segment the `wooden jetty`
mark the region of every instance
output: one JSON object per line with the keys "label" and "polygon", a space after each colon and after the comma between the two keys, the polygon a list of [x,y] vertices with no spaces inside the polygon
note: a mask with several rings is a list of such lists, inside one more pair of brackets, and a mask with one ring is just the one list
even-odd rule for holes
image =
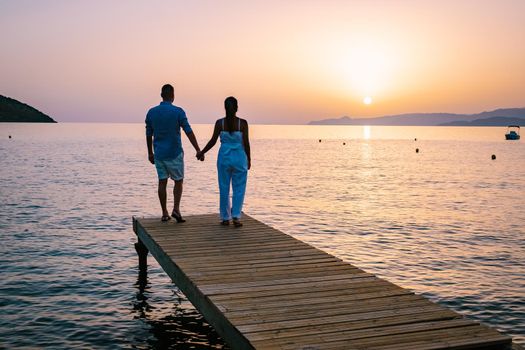
{"label": "wooden jetty", "polygon": [[164,224],[157,218],[133,218],[133,228],[139,240],[136,245],[141,269],[145,269],[148,250],[152,254],[172,280],[206,319],[233,349],[375,349],[379,350],[472,349],[511,349],[511,338],[387,281],[379,278],[310,245],[305,243],[248,216],[244,218],[244,227],[220,226],[216,215],[187,216],[187,223],[177,224],[174,219]]}

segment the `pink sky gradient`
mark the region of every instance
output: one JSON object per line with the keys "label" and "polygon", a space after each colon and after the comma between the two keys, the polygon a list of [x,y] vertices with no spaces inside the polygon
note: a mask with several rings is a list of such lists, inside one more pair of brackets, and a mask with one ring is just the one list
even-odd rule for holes
{"label": "pink sky gradient", "polygon": [[[473,113],[501,107],[525,107],[525,0],[481,1],[373,1],[312,1],[71,1],[8,1],[0,0],[0,32],[3,38],[0,54],[0,94],[31,104],[59,121],[143,122],[147,109],[159,102],[160,86],[171,82],[176,88],[176,103],[185,109],[192,123],[210,123],[223,116],[223,99],[232,94],[239,99],[239,114],[253,123],[303,124],[311,120],[344,116],[365,117],[411,112],[446,112]],[[373,102],[368,106],[362,102],[369,95]]]}

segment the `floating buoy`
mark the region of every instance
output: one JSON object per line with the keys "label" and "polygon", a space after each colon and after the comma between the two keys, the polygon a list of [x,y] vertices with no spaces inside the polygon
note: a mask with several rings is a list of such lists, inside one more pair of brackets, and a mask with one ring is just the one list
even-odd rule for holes
{"label": "floating buoy", "polygon": [[491,157],[492,160],[495,160],[496,159],[496,155],[493,154]]}
{"label": "floating buoy", "polygon": [[416,150],[416,153],[419,153],[419,148],[416,148],[415,152]]}

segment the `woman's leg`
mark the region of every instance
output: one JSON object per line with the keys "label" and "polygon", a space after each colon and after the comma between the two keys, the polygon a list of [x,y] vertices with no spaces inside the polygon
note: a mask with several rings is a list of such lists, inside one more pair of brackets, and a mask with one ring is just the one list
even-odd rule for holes
{"label": "woman's leg", "polygon": [[231,220],[230,190],[230,184],[232,180],[232,173],[230,167],[225,165],[218,162],[217,166],[218,172],[218,179],[220,195],[220,214],[221,220]]}
{"label": "woman's leg", "polygon": [[243,166],[238,168],[237,167],[233,169],[232,180],[232,188],[233,192],[232,199],[232,209],[231,213],[233,218],[237,218],[240,219],[244,200],[247,180],[247,168]]}

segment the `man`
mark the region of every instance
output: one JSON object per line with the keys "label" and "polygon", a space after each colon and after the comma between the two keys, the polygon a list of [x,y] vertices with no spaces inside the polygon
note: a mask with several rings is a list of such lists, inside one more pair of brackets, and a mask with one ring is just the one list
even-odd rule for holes
{"label": "man", "polygon": [[171,219],[167,207],[167,192],[166,192],[168,177],[175,181],[173,192],[174,198],[174,205],[171,216],[180,223],[185,221],[182,217],[180,211],[180,202],[183,189],[184,167],[184,153],[182,148],[181,135],[180,129],[183,129],[196,152],[200,152],[200,148],[183,109],[172,104],[174,100],[174,89],[172,85],[167,84],[162,87],[161,94],[162,102],[157,106],[150,109],[147,114],[145,122],[146,124],[146,137],[149,161],[156,166],[159,181],[158,186],[158,195],[162,211],[162,216],[161,221],[167,221]]}

